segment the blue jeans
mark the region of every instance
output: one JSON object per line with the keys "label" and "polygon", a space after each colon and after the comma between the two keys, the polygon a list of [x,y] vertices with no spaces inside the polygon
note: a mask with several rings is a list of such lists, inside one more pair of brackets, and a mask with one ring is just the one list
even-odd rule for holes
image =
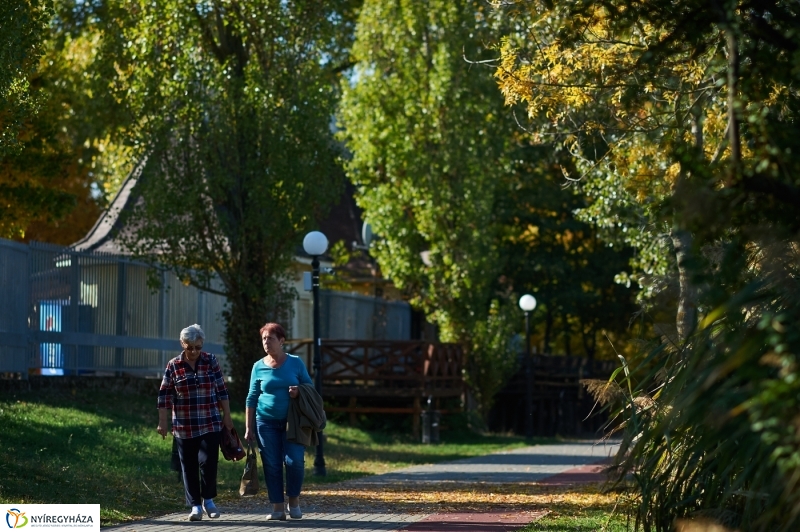
{"label": "blue jeans", "polygon": [[286,438],[286,419],[281,420],[265,419],[257,418],[257,435],[264,472],[264,476],[270,503],[276,504],[284,502],[284,490],[283,471],[284,465],[286,470],[286,496],[291,497],[296,497],[300,495],[304,474],[304,446],[294,442],[288,442]]}

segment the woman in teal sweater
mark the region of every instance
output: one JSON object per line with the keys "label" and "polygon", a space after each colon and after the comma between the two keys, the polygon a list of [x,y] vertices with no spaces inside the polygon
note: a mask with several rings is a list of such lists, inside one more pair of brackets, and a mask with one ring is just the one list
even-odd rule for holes
{"label": "woman in teal sweater", "polygon": [[283,467],[286,469],[286,494],[289,504],[289,516],[294,519],[303,518],[299,505],[299,498],[304,475],[304,448],[301,444],[287,441],[286,434],[287,417],[290,400],[298,396],[298,385],[312,382],[305,366],[300,358],[283,352],[285,332],[282,326],[276,323],[267,323],[261,329],[262,344],[266,355],[254,364],[251,375],[249,392],[246,401],[246,428],[245,439],[252,442],[257,436],[269,499],[274,509],[267,516],[267,520],[286,520],[284,497]]}

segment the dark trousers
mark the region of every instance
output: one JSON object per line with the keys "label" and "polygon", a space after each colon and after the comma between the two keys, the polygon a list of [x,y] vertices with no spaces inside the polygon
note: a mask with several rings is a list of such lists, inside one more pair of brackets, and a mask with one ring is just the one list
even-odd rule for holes
{"label": "dark trousers", "polygon": [[192,506],[198,506],[202,504],[202,500],[214,498],[217,494],[217,472],[219,448],[221,437],[221,432],[211,432],[195,438],[184,439],[176,438],[179,456],[181,464],[183,481],[187,503]]}

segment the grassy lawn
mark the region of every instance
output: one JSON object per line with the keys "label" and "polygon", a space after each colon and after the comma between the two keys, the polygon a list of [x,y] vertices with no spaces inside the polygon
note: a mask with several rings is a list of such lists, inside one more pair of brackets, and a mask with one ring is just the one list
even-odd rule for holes
{"label": "grassy lawn", "polygon": [[622,513],[613,511],[613,506],[603,505],[596,506],[591,503],[585,505],[577,506],[566,505],[556,508],[549,514],[525,527],[519,532],[627,532],[633,530],[633,526],[629,524],[626,516]]}
{"label": "grassy lawn", "polygon": [[[164,440],[154,431],[157,423],[156,397],[86,390],[78,391],[41,390],[36,392],[3,392],[0,398],[0,504],[23,503],[101,503],[101,519],[104,526],[132,519],[184,510],[183,488],[177,473],[170,470],[171,439]],[[409,433],[397,434],[360,430],[329,422],[325,452],[328,477],[313,477],[313,447],[308,454],[306,483],[309,487],[391,470],[410,465],[457,459],[525,445],[523,438],[475,435],[466,431],[449,430],[442,433],[442,444],[424,445],[413,442]],[[220,460],[218,501],[237,499],[242,464]],[[243,411],[234,412],[234,420],[240,435],[244,433]]]}

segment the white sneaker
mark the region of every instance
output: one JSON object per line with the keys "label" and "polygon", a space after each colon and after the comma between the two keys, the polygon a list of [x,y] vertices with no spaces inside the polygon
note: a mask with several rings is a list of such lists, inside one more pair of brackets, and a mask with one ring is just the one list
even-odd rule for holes
{"label": "white sneaker", "polygon": [[218,518],[221,514],[215,505],[212,499],[208,500],[204,500],[203,507],[209,518]]}
{"label": "white sneaker", "polygon": [[193,506],[191,512],[189,516],[189,520],[192,521],[201,521],[202,519],[203,514],[202,507],[200,506]]}
{"label": "white sneaker", "polygon": [[272,512],[268,514],[267,515],[266,520],[277,520],[284,521],[286,520],[286,516],[285,512]]}
{"label": "white sneaker", "polygon": [[288,508],[289,512],[289,516],[293,519],[301,519],[303,515],[299,506],[293,507],[289,506]]}

